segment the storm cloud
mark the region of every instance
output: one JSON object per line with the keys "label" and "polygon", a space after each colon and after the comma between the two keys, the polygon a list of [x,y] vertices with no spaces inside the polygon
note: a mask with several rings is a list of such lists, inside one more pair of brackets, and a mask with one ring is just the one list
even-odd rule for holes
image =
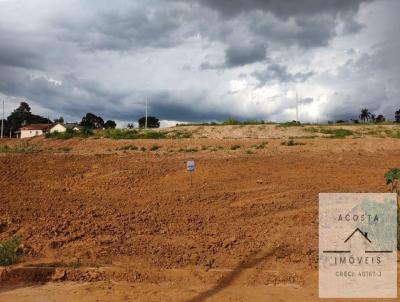
{"label": "storm cloud", "polygon": [[174,0],[97,1],[3,0],[0,4],[0,96],[6,100],[6,115],[23,100],[28,101],[35,113],[56,117],[62,115],[69,120],[78,120],[88,111],[119,121],[120,127],[143,115],[145,100],[149,102],[150,113],[164,120],[185,121],[202,121],[221,120],[229,116],[241,118],[260,118],[277,121],[294,119],[296,94],[301,97],[300,118],[305,121],[340,119],[357,116],[362,106],[391,118],[395,110],[400,109],[400,66],[397,56],[400,38],[396,30],[400,24],[396,14],[400,9],[400,2],[391,0],[284,1],[280,0],[196,0],[192,1]]}

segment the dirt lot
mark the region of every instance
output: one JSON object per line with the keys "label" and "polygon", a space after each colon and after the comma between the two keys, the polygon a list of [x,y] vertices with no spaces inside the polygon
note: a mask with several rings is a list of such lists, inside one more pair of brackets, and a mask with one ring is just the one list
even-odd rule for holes
{"label": "dirt lot", "polygon": [[[12,269],[0,271],[0,301],[316,301],[318,296],[318,192],[387,192],[383,177],[388,168],[400,166],[400,140],[371,138],[353,139],[297,139],[305,145],[281,146],[283,139],[227,139],[137,140],[133,141],[97,139],[69,140],[64,141],[36,138],[22,143],[36,146],[41,151],[25,154],[0,154],[0,241],[18,234],[23,242],[21,263]],[[189,158],[197,162],[191,187],[185,163]],[[9,146],[21,145],[21,141],[8,141]],[[140,150],[129,150],[128,145],[133,145]]]}

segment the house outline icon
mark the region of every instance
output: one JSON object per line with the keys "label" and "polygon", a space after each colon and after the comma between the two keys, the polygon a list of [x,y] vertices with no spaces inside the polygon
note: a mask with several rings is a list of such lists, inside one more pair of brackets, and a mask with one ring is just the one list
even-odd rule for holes
{"label": "house outline icon", "polygon": [[366,231],[365,233],[358,228],[357,227],[349,237],[347,237],[347,239],[343,242],[346,243],[357,233],[360,233],[363,237],[364,238],[370,243],[372,243],[372,241],[368,238],[368,234]]}

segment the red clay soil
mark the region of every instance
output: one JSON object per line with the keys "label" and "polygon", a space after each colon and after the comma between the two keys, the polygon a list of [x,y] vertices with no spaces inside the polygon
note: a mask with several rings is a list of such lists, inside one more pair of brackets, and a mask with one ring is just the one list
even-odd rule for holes
{"label": "red clay soil", "polygon": [[[19,250],[24,254],[18,267],[3,273],[3,279],[0,283],[0,301],[40,301],[45,296],[58,301],[316,301],[318,296],[317,286],[318,246],[318,193],[323,192],[387,192],[382,176],[390,167],[400,167],[400,140],[391,139],[301,140],[306,144],[292,147],[281,145],[281,140],[268,140],[264,149],[255,147],[261,140],[180,140],[132,141],[92,140],[49,141],[38,139],[29,142],[40,146],[41,152],[26,154],[0,154],[0,241],[18,234],[23,244]],[[127,144],[148,147],[155,144],[161,147],[156,151],[116,151]],[[196,170],[193,175],[193,186],[189,186],[189,179],[185,162],[188,158],[196,160]],[[50,281],[40,289],[27,286],[38,281]],[[36,266],[36,277],[29,277],[29,266]],[[72,148],[69,155],[56,151],[66,147]],[[182,152],[187,148],[198,148],[198,152]],[[240,148],[231,151],[232,144],[240,144]],[[67,291],[73,293],[65,300]],[[14,141],[7,144],[20,144]]]}

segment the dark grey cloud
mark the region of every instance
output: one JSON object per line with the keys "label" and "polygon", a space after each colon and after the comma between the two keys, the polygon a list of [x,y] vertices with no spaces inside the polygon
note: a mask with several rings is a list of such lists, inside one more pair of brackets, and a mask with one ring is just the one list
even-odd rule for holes
{"label": "dark grey cloud", "polygon": [[[32,40],[29,36],[23,33],[19,33],[15,31],[10,32],[0,26],[0,68],[10,66],[29,69],[43,69],[43,65],[45,64],[45,59],[36,49],[40,47],[37,42]],[[15,36],[21,35],[23,36],[22,40]]]}
{"label": "dark grey cloud", "polygon": [[220,0],[216,1],[212,0],[198,0],[199,2],[216,10],[224,16],[228,17],[232,17],[252,11],[259,10],[270,12],[282,18],[288,18],[299,15],[303,16],[307,16],[324,13],[335,14],[341,13],[356,12],[359,8],[360,4],[364,2],[369,2],[369,0],[332,0],[328,1],[308,0],[285,1],[279,0]]}
{"label": "dark grey cloud", "polygon": [[[229,111],[225,109],[215,110],[215,107],[211,106],[205,106],[205,105],[198,107],[195,111],[193,108],[193,104],[201,104],[209,97],[206,93],[202,92],[175,91],[160,91],[162,92],[157,92],[149,96],[149,109],[151,113],[157,116],[161,116],[166,120],[189,121],[199,122],[204,121],[216,121],[225,119],[231,115]],[[190,102],[186,101],[189,94],[191,98]]]}
{"label": "dark grey cloud", "polygon": [[[224,0],[220,1],[206,0],[197,0],[203,5],[211,8],[220,13],[221,16],[230,20],[241,17],[249,21],[245,25],[252,34],[256,36],[259,40],[267,43],[271,40],[285,46],[296,45],[305,48],[319,47],[328,45],[329,41],[337,35],[336,28],[339,22],[343,23],[342,30],[343,34],[357,33],[363,29],[363,25],[355,20],[355,16],[359,9],[361,4],[370,2],[373,0],[359,0],[349,1],[345,0],[327,1],[302,0],[294,1],[268,0]],[[271,17],[276,15],[276,19]],[[226,31],[222,34],[226,36]]]}
{"label": "dark grey cloud", "polygon": [[[69,41],[76,43],[81,48],[88,51],[105,50],[116,50],[123,51],[145,47],[157,47],[166,48],[175,46],[182,42],[182,35],[179,31],[186,12],[182,5],[177,5],[172,2],[166,3],[151,0],[146,3],[141,1],[137,2],[122,2],[120,6],[111,4],[105,7],[94,7],[96,13],[89,16],[85,15],[71,16],[72,15],[58,16],[50,21],[57,31]],[[89,7],[83,7],[87,9],[92,9]]]}
{"label": "dark grey cloud", "polygon": [[260,71],[255,71],[251,74],[259,81],[261,87],[267,83],[273,81],[285,83],[295,82],[299,83],[303,82],[307,80],[315,73],[311,71],[307,72],[300,72],[292,73],[288,72],[287,68],[288,67],[274,63],[267,66],[264,70]]}
{"label": "dark grey cloud", "polygon": [[[291,112],[295,100],[284,96],[293,95],[292,86],[297,86],[305,92],[301,101],[302,107],[315,106],[320,93],[328,103],[319,109],[322,117],[339,119],[348,115],[349,108],[368,107],[376,113],[390,114],[400,98],[398,50],[400,39],[397,33],[399,2],[387,0],[339,0],[325,1],[303,0],[293,1],[271,0],[217,0],[180,1],[143,0],[85,1],[22,0],[18,1],[0,1],[0,94],[13,99],[22,97],[55,116],[62,115],[78,119],[88,111],[119,121],[133,121],[143,113],[145,99],[149,99],[151,112],[163,119],[194,121],[223,119],[230,115],[240,118],[293,119]],[[271,82],[276,90],[263,94]],[[251,75],[254,79],[240,75]]]}
{"label": "dark grey cloud", "polygon": [[225,66],[230,67],[234,67],[241,66],[261,61],[265,60],[266,56],[266,48],[264,44],[260,43],[251,43],[247,45],[239,44],[229,45],[225,52]]}
{"label": "dark grey cloud", "polygon": [[218,69],[239,67],[250,64],[264,61],[266,58],[266,48],[265,44],[257,42],[252,42],[248,43],[233,43],[228,46],[225,51],[225,59],[224,63],[220,64],[214,64],[207,62],[202,63],[200,66],[201,69]]}

